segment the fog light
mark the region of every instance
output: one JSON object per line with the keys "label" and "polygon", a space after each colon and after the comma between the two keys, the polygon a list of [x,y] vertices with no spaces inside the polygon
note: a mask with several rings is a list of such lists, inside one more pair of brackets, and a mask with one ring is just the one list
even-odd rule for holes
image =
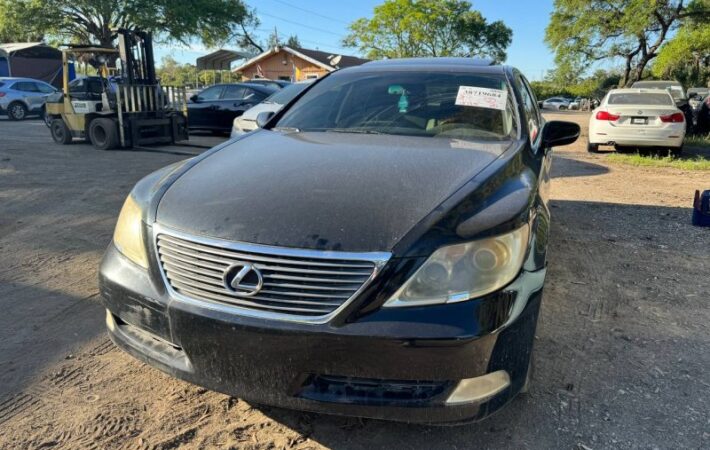
{"label": "fog light", "polygon": [[461,380],[446,401],[446,405],[457,405],[476,402],[482,402],[491,398],[505,389],[510,385],[510,377],[506,371],[501,370],[477,377]]}
{"label": "fog light", "polygon": [[116,324],[112,314],[107,308],[106,310],[106,323],[107,327],[111,332],[115,331]]}

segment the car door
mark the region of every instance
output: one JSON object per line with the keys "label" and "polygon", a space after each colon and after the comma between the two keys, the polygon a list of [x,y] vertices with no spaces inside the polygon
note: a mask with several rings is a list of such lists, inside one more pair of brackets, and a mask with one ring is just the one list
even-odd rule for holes
{"label": "car door", "polygon": [[225,86],[220,85],[208,88],[197,94],[194,101],[188,103],[188,122],[190,128],[200,128],[209,129],[218,128],[214,125],[216,121],[218,105]]}
{"label": "car door", "polygon": [[217,127],[223,130],[227,130],[231,129],[234,118],[241,115],[246,110],[244,107],[244,98],[248,89],[241,85],[226,85],[219,103],[217,111],[216,124]]}
{"label": "car door", "polygon": [[25,81],[15,82],[12,89],[21,93],[22,98],[30,111],[35,110],[40,108],[43,103],[43,100],[40,92],[38,88],[34,82]]}

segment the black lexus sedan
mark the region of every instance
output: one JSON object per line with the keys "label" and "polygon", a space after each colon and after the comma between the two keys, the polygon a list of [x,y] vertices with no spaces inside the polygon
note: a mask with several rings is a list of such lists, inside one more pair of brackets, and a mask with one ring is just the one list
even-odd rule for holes
{"label": "black lexus sedan", "polygon": [[100,289],[107,309],[106,322],[115,344],[144,362],[181,379],[255,403],[312,411],[414,422],[460,422],[481,419],[503,406],[528,386],[534,338],[545,276],[550,217],[548,206],[551,147],[573,143],[580,133],[577,124],[542,119],[528,82],[516,69],[468,59],[411,59],[380,61],[336,71],[314,83],[273,117],[260,116],[261,129],[148,175],[135,186],[122,208],[113,238],[100,267]]}
{"label": "black lexus sedan", "polygon": [[233,84],[221,84],[209,87],[191,97],[188,106],[188,125],[190,130],[207,130],[225,133],[231,131],[232,125],[235,118],[241,115],[247,110],[259,103],[279,89],[275,87],[249,83],[237,83]]}

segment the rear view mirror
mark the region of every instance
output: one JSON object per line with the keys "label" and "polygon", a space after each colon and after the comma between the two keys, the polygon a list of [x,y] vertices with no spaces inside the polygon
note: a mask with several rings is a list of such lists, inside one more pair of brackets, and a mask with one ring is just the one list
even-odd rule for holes
{"label": "rear view mirror", "polygon": [[546,123],[543,129],[542,143],[544,148],[568,145],[576,141],[580,134],[580,126],[576,123],[564,121],[551,121]]}
{"label": "rear view mirror", "polygon": [[258,128],[263,128],[270,120],[275,114],[275,113],[270,111],[268,112],[262,112],[257,115],[256,120],[256,124]]}
{"label": "rear view mirror", "polygon": [[196,94],[193,95],[189,97],[190,101],[194,103],[198,103],[199,101],[199,96]]}

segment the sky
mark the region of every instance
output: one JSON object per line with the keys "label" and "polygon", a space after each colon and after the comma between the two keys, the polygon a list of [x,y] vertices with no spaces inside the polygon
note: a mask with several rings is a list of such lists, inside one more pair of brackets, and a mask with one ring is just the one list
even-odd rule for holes
{"label": "sky", "polygon": [[[274,28],[285,38],[291,35],[297,35],[303,47],[343,54],[358,55],[357,49],[342,47],[341,42],[347,31],[348,24],[361,17],[371,17],[375,6],[384,0],[246,0],[247,4],[256,10],[261,23],[256,34],[258,39],[265,41]],[[479,10],[488,21],[503,20],[513,31],[513,39],[508,51],[507,64],[517,67],[531,80],[540,80],[553,65],[554,56],[544,43],[544,33],[552,8],[552,0],[472,0],[473,8]],[[182,63],[195,63],[196,58],[213,51],[198,44],[188,47],[174,45],[156,45],[156,60],[160,61],[163,56],[170,55]]]}

